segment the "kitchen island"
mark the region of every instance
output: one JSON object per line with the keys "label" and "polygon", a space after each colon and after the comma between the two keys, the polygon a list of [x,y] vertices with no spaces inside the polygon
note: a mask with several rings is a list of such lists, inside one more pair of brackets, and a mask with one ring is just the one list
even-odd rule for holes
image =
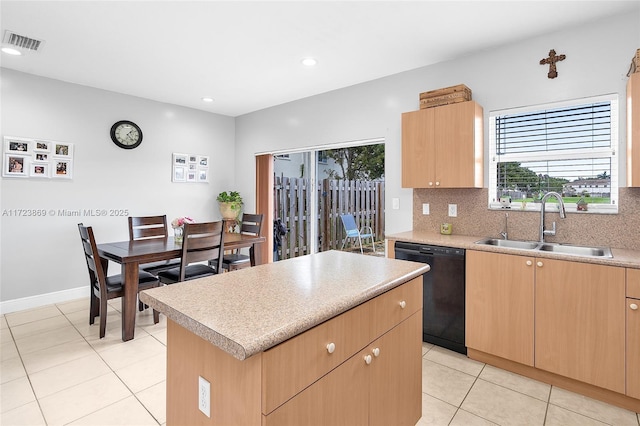
{"label": "kitchen island", "polygon": [[[358,424],[415,424],[421,416],[421,375],[422,275],[429,270],[428,265],[335,251],[329,251],[141,292],[141,300],[168,317],[167,344],[167,424],[249,425]],[[210,396],[203,401],[210,404],[210,417],[199,410],[199,376],[210,384]]]}

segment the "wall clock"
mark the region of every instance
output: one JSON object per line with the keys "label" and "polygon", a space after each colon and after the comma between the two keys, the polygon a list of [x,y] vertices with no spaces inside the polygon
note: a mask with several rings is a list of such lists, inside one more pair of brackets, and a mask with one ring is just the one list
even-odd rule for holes
{"label": "wall clock", "polygon": [[111,127],[110,134],[112,141],[119,147],[125,149],[133,149],[137,147],[141,144],[143,137],[140,127],[131,121],[123,120],[117,122]]}

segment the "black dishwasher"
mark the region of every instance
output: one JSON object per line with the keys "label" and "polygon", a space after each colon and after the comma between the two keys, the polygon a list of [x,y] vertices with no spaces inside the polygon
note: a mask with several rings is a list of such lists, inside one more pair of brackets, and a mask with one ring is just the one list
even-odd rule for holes
{"label": "black dishwasher", "polygon": [[395,245],[395,258],[405,260],[420,262],[430,265],[430,271],[423,275],[423,341],[437,345],[463,354],[467,353],[465,342],[465,249],[428,245],[397,241]]}

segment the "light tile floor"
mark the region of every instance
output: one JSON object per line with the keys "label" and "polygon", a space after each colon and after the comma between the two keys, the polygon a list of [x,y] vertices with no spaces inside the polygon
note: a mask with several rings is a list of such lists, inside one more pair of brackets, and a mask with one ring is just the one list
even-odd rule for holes
{"label": "light tile floor", "polygon": [[[166,320],[161,314],[161,323],[154,325],[150,309],[138,314],[135,340],[121,342],[120,299],[110,301],[106,337],[98,339],[98,325],[88,326],[88,299],[84,299],[3,315],[0,320],[0,425],[161,425],[165,423]],[[417,425],[605,425],[627,425],[640,426],[640,415],[471,360],[459,354],[428,344],[423,344],[422,403],[423,416]]]}

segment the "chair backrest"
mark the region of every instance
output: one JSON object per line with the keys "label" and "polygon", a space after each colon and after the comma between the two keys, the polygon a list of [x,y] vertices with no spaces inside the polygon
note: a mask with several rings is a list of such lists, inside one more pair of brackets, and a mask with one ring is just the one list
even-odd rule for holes
{"label": "chair backrest", "polygon": [[347,233],[347,235],[354,233],[356,234],[358,233],[358,229],[354,219],[353,215],[349,214],[344,214],[340,216],[344,226],[345,230]]}
{"label": "chair backrest", "polygon": [[90,278],[92,286],[100,290],[101,297],[105,297],[107,292],[106,285],[106,276],[105,271],[106,261],[102,260],[99,255],[93,232],[92,227],[86,227],[80,222],[78,226]]}
{"label": "chair backrest", "polygon": [[129,229],[129,236],[130,240],[134,240],[158,238],[168,238],[168,228],[166,215],[162,215],[160,216],[130,217],[128,217]]}
{"label": "chair backrest", "polygon": [[240,233],[244,234],[248,234],[258,236],[260,235],[263,218],[263,214],[253,214],[243,213],[241,226]]}
{"label": "chair backrest", "polygon": [[224,252],[224,231],[223,221],[216,222],[194,223],[185,223],[184,228],[181,263],[180,270],[180,281],[184,281],[185,267],[194,262],[208,261],[212,260],[218,274],[222,269],[222,264]]}

